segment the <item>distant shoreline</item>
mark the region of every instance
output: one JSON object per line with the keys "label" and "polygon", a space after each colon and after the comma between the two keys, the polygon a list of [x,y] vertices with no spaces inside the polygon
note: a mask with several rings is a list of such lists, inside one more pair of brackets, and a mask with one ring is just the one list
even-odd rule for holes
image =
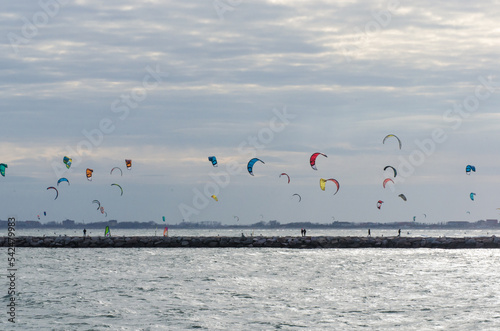
{"label": "distant shoreline", "polygon": [[[448,230],[489,230],[500,229],[500,225],[497,219],[488,219],[474,222],[464,221],[451,221],[435,223],[405,222],[390,222],[386,223],[366,222],[345,222],[337,221],[329,223],[298,222],[286,223],[281,223],[275,220],[263,221],[251,224],[229,224],[225,225],[219,222],[213,221],[206,221],[195,223],[187,222],[183,222],[175,224],[159,223],[153,221],[147,222],[119,222],[116,220],[112,220],[100,222],[76,222],[72,220],[65,220],[61,222],[54,222],[42,223],[38,221],[26,221],[16,220],[16,229],[64,229],[68,230],[97,229],[103,229],[107,226],[117,229],[129,230],[136,229],[161,229],[165,227],[169,229],[196,230],[242,230],[249,229],[284,230],[305,228],[309,230],[311,229],[336,230],[361,229],[402,229],[406,230],[415,229]],[[7,227],[7,220],[0,220],[0,227]]]}
{"label": "distant shoreline", "polygon": [[140,236],[105,237],[101,236],[92,237],[72,236],[20,236],[15,238],[0,237],[0,247],[7,247],[12,244],[13,238],[15,247],[38,248],[263,248],[315,249],[342,248],[438,248],[447,249],[500,248],[500,237],[464,237],[460,238],[450,237],[386,237],[314,236],[306,236],[302,237],[288,236],[281,237],[277,236],[232,237],[222,236],[195,237],[191,236],[174,237]]}

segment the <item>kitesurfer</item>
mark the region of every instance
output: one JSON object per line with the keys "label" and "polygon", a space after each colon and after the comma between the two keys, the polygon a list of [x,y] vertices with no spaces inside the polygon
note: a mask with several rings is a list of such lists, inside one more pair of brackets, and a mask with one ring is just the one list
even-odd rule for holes
{"label": "kitesurfer", "polygon": [[86,236],[86,230],[84,227],[83,232],[85,238]]}
{"label": "kitesurfer", "polygon": [[369,228],[368,231],[368,236],[371,236],[371,232]]}
{"label": "kitesurfer", "polygon": [[398,235],[400,238],[401,234],[401,229],[399,229],[398,231]]}

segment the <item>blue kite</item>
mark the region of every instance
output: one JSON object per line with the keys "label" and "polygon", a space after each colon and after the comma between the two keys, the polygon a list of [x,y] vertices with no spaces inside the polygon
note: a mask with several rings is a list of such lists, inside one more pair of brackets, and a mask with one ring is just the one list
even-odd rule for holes
{"label": "blue kite", "polygon": [[250,175],[254,176],[253,172],[253,168],[254,164],[258,161],[263,162],[261,163],[265,164],[263,161],[257,158],[254,158],[250,160],[247,165],[247,169],[250,174]]}
{"label": "blue kite", "polygon": [[476,170],[475,166],[471,165],[467,165],[466,168],[466,174],[469,175],[470,175],[471,171],[473,172],[477,171]]}
{"label": "blue kite", "polygon": [[211,164],[215,167],[217,167],[218,166],[216,157],[214,156],[210,156],[209,155],[208,160],[213,163]]}

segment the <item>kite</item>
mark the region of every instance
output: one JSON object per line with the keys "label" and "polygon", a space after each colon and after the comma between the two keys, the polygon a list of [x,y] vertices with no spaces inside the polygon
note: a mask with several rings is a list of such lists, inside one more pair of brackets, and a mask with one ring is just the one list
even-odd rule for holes
{"label": "kite", "polygon": [[52,189],[54,189],[56,192],[56,197],[54,199],[55,201],[58,197],[58,190],[54,187],[48,187],[47,190]]}
{"label": "kite", "polygon": [[216,195],[212,195],[211,197],[216,201],[218,201],[218,199]]}
{"label": "kite", "polygon": [[102,214],[106,215],[104,216],[107,217],[107,213],[104,211],[104,207],[101,206],[100,208],[101,214]]}
{"label": "kite", "polygon": [[239,217],[237,216],[232,216],[236,219],[237,223],[239,221]]}
{"label": "kite", "polygon": [[98,205],[97,210],[101,209],[100,208],[100,202],[97,200],[93,200],[92,203],[97,203]]}
{"label": "kite", "polygon": [[254,158],[250,160],[247,165],[247,169],[250,174],[250,175],[254,176],[253,172],[253,168],[254,164],[258,161],[263,162],[261,163],[265,164],[263,161],[257,158]]}
{"label": "kite", "polygon": [[86,171],[86,176],[89,181],[93,180],[92,179],[92,177],[93,169],[87,168]]}
{"label": "kite", "polygon": [[284,175],[287,176],[288,180],[288,183],[290,183],[290,179],[289,175],[285,173],[281,173],[279,177],[282,178],[280,177]]}
{"label": "kite", "polygon": [[394,184],[394,181],[392,179],[388,178],[386,178],[383,183],[383,187],[385,188],[387,183],[390,181],[391,182]]}
{"label": "kite", "polygon": [[[425,219],[427,216],[425,213],[421,214],[424,216]],[[416,217],[415,215],[413,218],[413,221],[415,221]]]}
{"label": "kite", "polygon": [[68,179],[63,177],[64,178],[60,178],[57,183],[57,185],[58,187],[60,183],[63,182],[67,182],[69,186],[70,184]]}
{"label": "kite", "polygon": [[208,160],[212,163],[213,167],[217,167],[218,166],[216,157],[214,156],[210,156],[209,155]]}
{"label": "kite", "polygon": [[315,153],[311,155],[310,160],[310,164],[312,168],[312,169],[317,170],[316,165],[316,158],[320,155],[325,156],[323,157],[327,157],[327,155],[317,152],[319,153]]}
{"label": "kite", "polygon": [[335,183],[337,187],[337,189],[334,195],[338,192],[340,187],[339,182],[335,179],[331,178],[329,179],[325,179],[321,178],[320,181],[320,187],[324,192],[325,190],[327,181],[331,181]]}
{"label": "kite", "polygon": [[377,203],[377,208],[380,209],[381,209],[381,208],[383,201],[381,200],[380,199]]}
{"label": "kite", "polygon": [[405,195],[404,194],[400,194],[398,195],[402,200],[407,201],[407,199]]}
{"label": "kite", "polygon": [[125,163],[128,170],[130,170],[132,165],[132,160],[129,159],[125,159]]}
{"label": "kite", "polygon": [[123,173],[121,169],[122,168],[116,167],[115,167],[111,169],[110,174],[111,175],[115,169],[117,169],[121,172],[120,173],[122,177]]}
{"label": "kite", "polygon": [[123,194],[123,190],[121,186],[118,184],[114,183],[110,185],[113,186],[113,185],[119,187],[121,191],[121,197]]}
{"label": "kite", "polygon": [[399,146],[400,151],[402,147],[402,145],[400,140],[396,135],[392,134],[390,134],[386,136],[383,140],[383,144],[385,144],[385,142],[389,137],[393,137],[397,139]]}
{"label": "kite", "polygon": [[298,194],[294,194],[291,196],[298,196],[299,200],[298,202],[302,201],[301,200],[301,196]]}
{"label": "kite", "polygon": [[392,169],[394,173],[394,177],[398,176],[397,175],[397,172],[395,168],[391,166],[387,165],[389,166],[384,167],[384,171],[388,169],[389,168],[391,168]]}
{"label": "kite", "polygon": [[8,168],[7,164],[3,163],[1,163],[0,166],[0,173],[4,178],[5,176],[5,169]]}
{"label": "kite", "polygon": [[162,218],[163,222],[167,221],[166,220],[164,215]]}
{"label": "kite", "polygon": [[477,193],[472,193],[474,192],[470,193],[470,198],[473,202],[476,194]]}
{"label": "kite", "polygon": [[72,159],[66,156],[64,156],[63,158],[63,162],[66,166],[68,170],[69,169],[72,163]]}
{"label": "kite", "polygon": [[44,216],[48,215],[47,214],[45,210],[44,212]]}
{"label": "kite", "polygon": [[469,165],[467,165],[466,168],[466,174],[469,175],[470,175],[471,171],[473,172],[477,171],[476,170],[475,166]]}

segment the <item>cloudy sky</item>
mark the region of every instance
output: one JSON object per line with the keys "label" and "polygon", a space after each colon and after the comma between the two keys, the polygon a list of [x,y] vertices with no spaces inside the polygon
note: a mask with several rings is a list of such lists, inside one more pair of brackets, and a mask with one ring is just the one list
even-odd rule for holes
{"label": "cloudy sky", "polygon": [[[71,219],[85,222],[106,220],[133,221],[181,222],[218,221],[224,224],[248,224],[263,220],[290,222],[374,221],[379,222],[409,221],[434,222],[499,218],[500,201],[500,79],[498,62],[500,53],[500,2],[471,3],[467,1],[343,1],[261,0],[147,1],[41,0],[7,2],[1,12],[0,99],[1,122],[0,163],[7,163],[6,177],[1,177],[0,218],[35,219],[39,213],[43,222]],[[319,178],[336,178],[340,184],[339,192],[331,181],[323,192],[319,187]],[[265,161],[254,166],[254,176],[249,175],[245,166],[253,156]],[[317,159],[317,171],[310,168],[309,158],[314,151],[328,155]],[[51,189],[60,177],[67,177],[71,184],[60,183],[58,200]],[[94,198],[100,201],[108,214],[107,218],[95,209]],[[398,169],[398,177],[382,169],[388,164]],[[382,142],[387,134],[396,134],[403,144],[400,150],[395,137]],[[206,158],[214,154],[220,163],[215,169]],[[64,155],[74,159],[68,171],[62,162]],[[467,176],[464,168],[471,163],[478,171]],[[85,168],[94,169],[93,181],[86,180]],[[126,170],[124,159],[132,159],[132,170]],[[116,166],[123,170],[123,176],[109,170]],[[384,178],[395,180],[383,189]],[[291,183],[279,175],[284,172],[290,176]],[[112,182],[123,186],[122,196]],[[379,211],[376,207],[378,199],[385,201]],[[409,199],[405,202],[397,196],[402,193]],[[476,192],[475,202],[468,196]],[[301,194],[301,203],[293,193]]]}

